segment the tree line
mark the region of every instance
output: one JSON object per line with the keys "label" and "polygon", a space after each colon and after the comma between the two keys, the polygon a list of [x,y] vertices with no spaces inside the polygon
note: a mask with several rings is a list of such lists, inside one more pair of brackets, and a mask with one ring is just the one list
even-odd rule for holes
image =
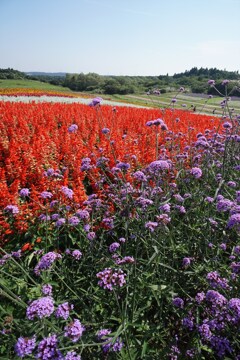
{"label": "tree line", "polygon": [[89,92],[101,94],[122,94],[141,93],[157,89],[162,93],[171,91],[175,91],[182,86],[189,92],[196,93],[217,94],[216,90],[208,86],[207,81],[211,79],[215,80],[217,90],[223,92],[224,88],[221,82],[226,79],[230,80],[228,86],[232,96],[239,96],[239,86],[240,76],[238,71],[232,71],[220,70],[216,68],[200,68],[194,67],[181,73],[177,73],[172,76],[167,75],[151,76],[116,76],[112,75],[106,76],[95,73],[88,73],[72,74],[68,73],[62,76],[55,76],[50,74],[40,75],[28,75],[22,72],[8,68],[9,69],[0,69],[0,79],[26,79],[37,80],[55,85],[66,87],[74,91],[85,92]]}

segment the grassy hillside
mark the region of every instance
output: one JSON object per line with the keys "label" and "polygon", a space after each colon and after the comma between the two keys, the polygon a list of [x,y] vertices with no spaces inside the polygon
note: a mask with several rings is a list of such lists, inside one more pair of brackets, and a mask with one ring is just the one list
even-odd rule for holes
{"label": "grassy hillside", "polygon": [[23,88],[43,90],[61,91],[68,92],[73,92],[67,88],[60,86],[58,86],[43,82],[40,81],[23,79],[24,80],[18,79],[0,79],[0,89],[6,89]]}

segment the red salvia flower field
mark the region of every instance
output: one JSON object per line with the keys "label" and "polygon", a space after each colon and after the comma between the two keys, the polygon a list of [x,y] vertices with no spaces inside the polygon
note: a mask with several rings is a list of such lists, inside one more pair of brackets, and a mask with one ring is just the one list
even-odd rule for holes
{"label": "red salvia flower field", "polygon": [[[1,205],[3,206],[18,195],[18,190],[23,187],[34,187],[39,191],[46,187],[46,182],[43,178],[43,172],[49,168],[59,169],[67,166],[68,170],[64,181],[74,189],[79,188],[83,175],[80,171],[81,159],[87,156],[93,157],[107,156],[114,167],[114,161],[131,161],[134,169],[156,160],[156,131],[146,125],[146,121],[163,118],[168,128],[168,131],[158,131],[158,146],[166,145],[169,131],[175,134],[175,144],[171,143],[171,153],[174,154],[174,148],[179,149],[191,144],[196,138],[196,133],[219,126],[219,119],[208,116],[194,114],[178,110],[168,110],[163,114],[158,110],[119,108],[114,110],[109,106],[104,106],[96,110],[82,104],[38,104],[34,103],[26,104],[20,103],[0,102],[0,155]],[[79,129],[74,133],[68,133],[68,127],[75,123]],[[110,129],[110,133],[106,136],[101,130],[106,127]],[[80,195],[84,195],[84,189],[81,190]]]}
{"label": "red salvia flower field", "polygon": [[[18,221],[15,225],[17,230],[23,232],[27,230],[26,217],[30,219],[35,216],[39,208],[39,192],[49,189],[59,198],[59,190],[62,185],[68,185],[74,192],[74,200],[80,203],[86,199],[86,190],[84,184],[85,173],[80,170],[82,158],[89,157],[94,163],[103,156],[108,158],[111,167],[115,166],[117,161],[130,162],[132,170],[136,170],[157,159],[156,151],[164,145],[168,150],[170,158],[189,145],[196,139],[196,134],[207,128],[219,127],[219,119],[173,109],[165,111],[144,109],[131,109],[127,107],[114,108],[107,106],[92,108],[88,106],[79,104],[63,104],[59,103],[49,104],[0,102],[0,194],[0,205],[2,209],[9,204],[16,204],[21,205],[22,218],[18,215]],[[31,204],[19,204],[19,192],[20,188],[31,188]],[[168,130],[163,130],[147,126],[146,123],[157,118],[163,118]],[[62,171],[63,176],[54,182],[42,174],[49,169]],[[2,217],[1,224],[4,231],[4,239],[12,237],[12,231]],[[99,175],[95,167],[87,177],[92,186]],[[67,130],[73,124],[77,125],[77,131],[71,133]],[[105,128],[111,130],[107,135],[101,131]]]}

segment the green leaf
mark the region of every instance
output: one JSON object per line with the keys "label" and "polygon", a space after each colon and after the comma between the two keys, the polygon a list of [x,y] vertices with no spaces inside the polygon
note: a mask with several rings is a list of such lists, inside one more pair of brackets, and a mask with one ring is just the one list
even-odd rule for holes
{"label": "green leaf", "polygon": [[148,345],[146,341],[145,340],[142,348],[141,357],[144,357],[147,351],[147,349]]}

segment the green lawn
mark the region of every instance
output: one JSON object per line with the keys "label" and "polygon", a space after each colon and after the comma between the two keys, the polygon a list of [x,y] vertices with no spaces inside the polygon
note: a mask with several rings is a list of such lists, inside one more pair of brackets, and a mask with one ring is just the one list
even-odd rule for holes
{"label": "green lawn", "polygon": [[51,85],[51,84],[35,80],[30,80],[8,79],[4,80],[0,79],[0,89],[5,89],[24,88],[28,88],[42,90],[62,91],[67,92],[71,92],[71,90],[67,88],[60,86]]}
{"label": "green lawn", "polygon": [[[214,113],[216,115],[222,115],[222,109],[220,104],[223,98],[219,97],[214,97],[211,99],[189,95],[179,94],[177,97],[177,101],[174,106],[176,108],[183,109],[196,107],[196,112],[206,113],[210,115]],[[110,99],[117,101],[121,101],[130,102],[135,104],[154,107],[159,108],[164,107],[171,107],[172,105],[171,100],[175,97],[175,93],[171,92],[158,96],[142,94],[117,95],[109,96]],[[239,100],[232,100],[228,102],[229,109],[235,108],[235,113],[240,113],[240,97]],[[185,103],[186,107],[181,106]]]}

